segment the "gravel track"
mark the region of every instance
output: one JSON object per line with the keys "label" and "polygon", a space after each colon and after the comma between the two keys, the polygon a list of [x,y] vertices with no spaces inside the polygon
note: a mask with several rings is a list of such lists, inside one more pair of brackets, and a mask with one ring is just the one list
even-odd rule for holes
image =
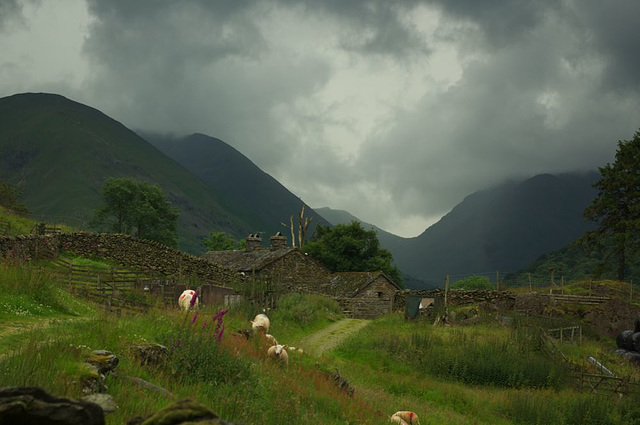
{"label": "gravel track", "polygon": [[343,319],[321,330],[306,337],[300,341],[298,345],[311,355],[320,356],[326,351],[333,349],[348,337],[370,323],[370,320],[360,319]]}

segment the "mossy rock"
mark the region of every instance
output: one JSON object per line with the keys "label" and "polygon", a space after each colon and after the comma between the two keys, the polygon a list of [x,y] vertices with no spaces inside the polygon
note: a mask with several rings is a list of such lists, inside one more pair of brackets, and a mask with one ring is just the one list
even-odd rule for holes
{"label": "mossy rock", "polygon": [[232,423],[222,420],[208,408],[192,400],[181,400],[170,405],[153,414],[143,418],[135,418],[127,422],[127,425],[185,425],[189,424],[208,425],[233,425]]}

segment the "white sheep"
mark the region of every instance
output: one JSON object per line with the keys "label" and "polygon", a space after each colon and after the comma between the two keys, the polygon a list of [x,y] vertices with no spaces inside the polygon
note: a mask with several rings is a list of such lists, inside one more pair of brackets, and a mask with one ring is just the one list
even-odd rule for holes
{"label": "white sheep", "polygon": [[278,343],[276,339],[273,335],[267,333],[266,335],[265,333],[265,338],[267,342],[271,345],[277,345]]}
{"label": "white sheep", "polygon": [[274,360],[283,362],[288,367],[288,354],[286,350],[287,345],[281,345],[277,344],[270,347],[267,352],[268,357],[274,359]]}
{"label": "white sheep", "polygon": [[187,289],[179,296],[178,303],[181,310],[186,311],[190,309],[192,304],[192,300],[195,296],[195,301],[193,301],[193,309],[197,308],[199,301],[196,291],[189,289]]}
{"label": "white sheep", "polygon": [[390,421],[402,425],[419,425],[419,420],[417,414],[411,411],[397,411],[390,417]]}
{"label": "white sheep", "polygon": [[269,333],[270,322],[268,317],[264,314],[260,314],[256,315],[253,321],[250,321],[252,328],[255,332],[262,332],[265,334]]}

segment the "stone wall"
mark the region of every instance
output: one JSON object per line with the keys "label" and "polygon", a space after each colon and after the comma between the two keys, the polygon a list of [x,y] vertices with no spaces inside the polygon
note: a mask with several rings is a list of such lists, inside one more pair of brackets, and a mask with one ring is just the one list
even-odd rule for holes
{"label": "stone wall", "polygon": [[173,277],[185,278],[192,276],[199,278],[202,282],[225,286],[231,285],[235,278],[235,274],[231,273],[220,266],[192,255],[184,253],[159,243],[136,238],[129,235],[117,234],[101,234],[81,232],[50,235],[27,235],[12,237],[0,237],[0,258],[14,258],[18,260],[25,260],[56,257],[61,251],[71,251],[80,256],[106,258],[126,267]]}
{"label": "stone wall", "polygon": [[397,290],[384,277],[380,276],[362,291],[358,293],[357,298],[335,298],[343,309],[344,313],[349,317],[368,319],[374,319],[383,315],[391,312],[393,308],[394,296]]}
{"label": "stone wall", "polygon": [[[458,306],[483,302],[514,304],[516,299],[515,295],[506,291],[484,290],[449,290],[447,297],[447,302],[449,306]],[[424,298],[444,299],[445,293],[444,289],[436,289],[434,290],[408,290],[398,291],[395,296],[394,307],[395,310],[404,310],[405,306],[405,296],[410,295],[416,296]]]}

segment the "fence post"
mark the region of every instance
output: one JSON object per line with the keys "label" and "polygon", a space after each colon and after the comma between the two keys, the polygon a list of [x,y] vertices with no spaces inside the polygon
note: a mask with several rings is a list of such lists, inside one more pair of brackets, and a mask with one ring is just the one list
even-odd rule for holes
{"label": "fence post", "polygon": [[500,290],[500,286],[499,271],[496,271],[496,290],[498,291]]}
{"label": "fence post", "polygon": [[449,275],[446,275],[445,284],[445,289],[444,306],[445,316],[446,318],[448,307],[448,301],[449,281]]}
{"label": "fence post", "polygon": [[530,288],[530,293],[532,293],[532,282],[531,273],[528,273],[529,284]]}
{"label": "fence post", "polygon": [[633,298],[633,281],[631,278],[630,283],[630,299],[632,302]]}
{"label": "fence post", "polygon": [[69,259],[69,275],[68,279],[70,292],[73,292],[72,276],[73,270],[72,259]]}

